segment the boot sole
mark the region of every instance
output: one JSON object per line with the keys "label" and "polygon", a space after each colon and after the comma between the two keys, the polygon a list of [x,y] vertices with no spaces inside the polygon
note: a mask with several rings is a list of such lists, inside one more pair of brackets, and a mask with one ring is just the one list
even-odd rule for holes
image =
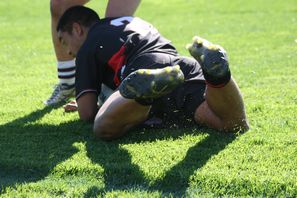
{"label": "boot sole", "polygon": [[120,94],[124,97],[130,99],[152,99],[160,97],[169,93],[184,82],[184,76],[178,64],[175,66],[170,66],[160,69],[141,69],[134,72],[129,75],[121,84],[119,88]]}

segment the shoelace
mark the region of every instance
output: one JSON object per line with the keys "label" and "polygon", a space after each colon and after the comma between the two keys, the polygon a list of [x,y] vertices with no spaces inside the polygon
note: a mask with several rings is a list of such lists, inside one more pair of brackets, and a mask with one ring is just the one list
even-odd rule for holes
{"label": "shoelace", "polygon": [[56,98],[57,98],[59,92],[61,88],[61,85],[59,84],[54,86],[54,90],[53,93],[48,101],[50,101]]}

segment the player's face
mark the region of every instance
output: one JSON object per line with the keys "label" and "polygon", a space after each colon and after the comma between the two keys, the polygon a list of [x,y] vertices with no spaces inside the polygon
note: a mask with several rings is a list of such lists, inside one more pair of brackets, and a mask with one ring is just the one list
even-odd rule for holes
{"label": "player's face", "polygon": [[76,57],[76,55],[80,47],[79,44],[75,38],[73,34],[69,34],[68,32],[63,32],[59,31],[58,34],[60,42],[67,51],[68,54],[74,57]]}
{"label": "player's face", "polygon": [[64,46],[67,51],[68,54],[74,57],[76,57],[77,53],[82,45],[85,39],[84,31],[82,29],[78,29],[81,27],[74,27],[71,34],[67,32],[58,31],[58,37],[60,41],[60,43]]}

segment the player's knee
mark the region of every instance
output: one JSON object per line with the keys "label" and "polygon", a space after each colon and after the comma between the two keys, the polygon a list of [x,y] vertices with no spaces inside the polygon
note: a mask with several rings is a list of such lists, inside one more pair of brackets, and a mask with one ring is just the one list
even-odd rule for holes
{"label": "player's knee", "polygon": [[241,122],[239,124],[239,128],[241,132],[243,132],[248,131],[250,127],[248,122],[247,119],[245,119],[241,120]]}
{"label": "player's knee", "polygon": [[231,121],[226,123],[223,129],[224,131],[229,132],[244,132],[248,131],[250,127],[249,128],[249,124],[246,118],[243,119]]}
{"label": "player's knee", "polygon": [[118,134],[121,134],[121,131],[113,126],[112,124],[102,123],[99,124],[95,123],[93,129],[94,134],[96,138],[105,140],[109,141],[117,138],[121,135]]}

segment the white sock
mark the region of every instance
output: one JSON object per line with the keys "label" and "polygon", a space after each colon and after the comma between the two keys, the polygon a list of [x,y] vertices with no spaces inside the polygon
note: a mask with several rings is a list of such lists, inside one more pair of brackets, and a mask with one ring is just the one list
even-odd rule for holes
{"label": "white sock", "polygon": [[64,84],[73,85],[75,82],[75,74],[76,70],[75,65],[75,59],[67,61],[58,61],[57,66],[59,82]]}

